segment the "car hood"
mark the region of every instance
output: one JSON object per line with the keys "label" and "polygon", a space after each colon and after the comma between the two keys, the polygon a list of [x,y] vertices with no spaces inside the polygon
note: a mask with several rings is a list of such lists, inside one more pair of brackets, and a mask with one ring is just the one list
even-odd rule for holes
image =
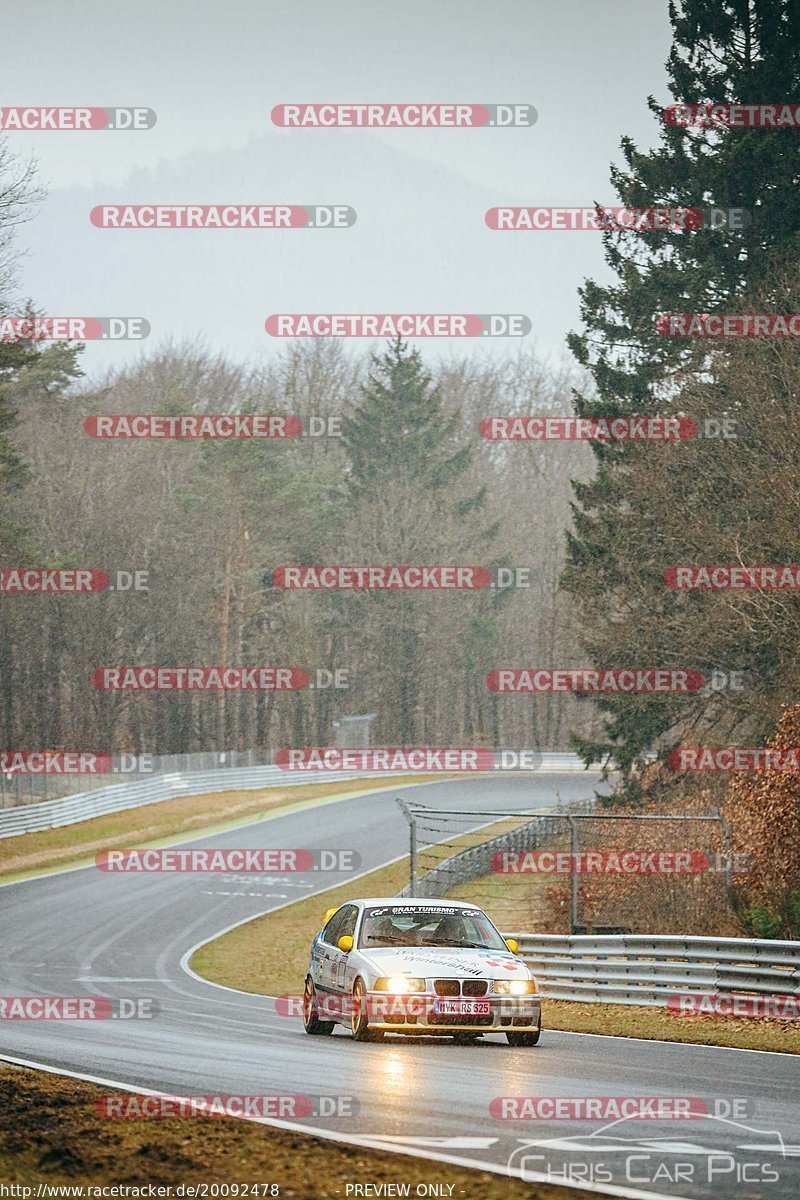
{"label": "car hood", "polygon": [[489,950],[452,947],[385,947],[387,948],[360,949],[359,953],[378,974],[384,976],[403,974],[428,978],[441,977],[509,978],[526,979],[531,977],[531,973],[523,962],[509,952],[498,950]]}

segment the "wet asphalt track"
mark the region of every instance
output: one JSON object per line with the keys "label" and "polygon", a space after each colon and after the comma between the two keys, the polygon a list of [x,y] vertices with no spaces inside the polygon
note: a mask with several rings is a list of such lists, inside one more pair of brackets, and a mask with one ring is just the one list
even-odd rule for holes
{"label": "wet asphalt track", "polygon": [[[447,1182],[447,1160],[504,1168],[509,1161],[517,1174],[593,1184],[595,1190],[627,1195],[715,1196],[777,1199],[800,1195],[800,1057],[546,1032],[536,1049],[511,1049],[499,1035],[463,1048],[446,1039],[388,1039],[382,1044],[356,1044],[340,1029],[329,1039],[306,1037],[299,1020],[278,1016],[273,1000],[216,988],[189,975],[180,962],[190,948],[230,925],[342,881],[343,875],[111,875],[91,867],[0,888],[0,996],[85,995],[151,997],[159,1002],[155,1020],[72,1022],[0,1022],[0,1054],[140,1088],[175,1094],[320,1094],[356,1097],[358,1116],[303,1119],[295,1124],[374,1145],[404,1147],[442,1160],[442,1182]],[[394,789],[267,819],[192,843],[212,847],[354,847],[361,856],[361,870],[368,870],[407,851],[407,828],[394,800],[398,794],[441,807],[530,809],[591,795],[596,779],[588,774],[506,776]],[[748,1099],[752,1112],[741,1121],[706,1118],[689,1122],[626,1121],[613,1127],[586,1121],[509,1122],[492,1119],[487,1109],[494,1096],[681,1096]],[[398,1179],[415,1184],[414,1160],[398,1158]],[[280,946],[265,947],[265,955],[280,954]]]}

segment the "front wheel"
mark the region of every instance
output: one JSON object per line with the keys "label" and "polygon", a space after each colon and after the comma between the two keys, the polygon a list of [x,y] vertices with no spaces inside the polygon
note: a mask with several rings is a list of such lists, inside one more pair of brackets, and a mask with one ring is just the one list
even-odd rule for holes
{"label": "front wheel", "polygon": [[303,1020],[305,1032],[310,1035],[331,1035],[335,1022],[320,1020],[318,1014],[318,1004],[312,978],[309,974],[305,981],[303,1000]]}
{"label": "front wheel", "polygon": [[516,1047],[524,1047],[535,1046],[540,1040],[541,1028],[535,1031],[525,1032],[507,1032],[506,1035],[509,1045]]}
{"label": "front wheel", "polygon": [[358,1041],[382,1041],[385,1034],[383,1030],[370,1029],[368,1020],[366,990],[362,979],[356,978],[353,988],[351,1014],[351,1025],[353,1040]]}

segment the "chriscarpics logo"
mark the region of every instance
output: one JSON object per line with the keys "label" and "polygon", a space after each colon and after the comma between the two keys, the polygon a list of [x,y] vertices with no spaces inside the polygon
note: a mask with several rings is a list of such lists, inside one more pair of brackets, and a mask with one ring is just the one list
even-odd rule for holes
{"label": "chriscarpics logo", "polygon": [[662,1195],[674,1191],[681,1196],[693,1195],[693,1188],[713,1186],[720,1197],[737,1194],[762,1195],[762,1186],[779,1182],[788,1157],[796,1155],[798,1147],[787,1145],[782,1134],[774,1129],[762,1129],[735,1119],[710,1113],[706,1116],[698,1114],[689,1128],[657,1135],[641,1114],[622,1118],[583,1135],[520,1138],[508,1161],[508,1173],[530,1182],[546,1182],[600,1190],[625,1188],[624,1195]]}

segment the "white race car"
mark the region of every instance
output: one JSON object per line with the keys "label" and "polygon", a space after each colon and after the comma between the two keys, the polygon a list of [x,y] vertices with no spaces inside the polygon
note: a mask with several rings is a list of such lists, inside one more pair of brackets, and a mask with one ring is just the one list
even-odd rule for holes
{"label": "white race car", "polygon": [[303,1000],[303,1021],[308,1035],[330,1035],[336,1023],[349,1026],[356,1041],[381,1040],[386,1032],[409,1035],[449,1035],[465,1043],[487,1033],[504,1032],[511,1046],[532,1046],[538,1042],[541,1028],[541,1004],[536,979],[516,955],[517,943],[503,938],[486,914],[473,904],[453,901],[378,897],[354,900],[327,912],[322,928],[313,941]]}

